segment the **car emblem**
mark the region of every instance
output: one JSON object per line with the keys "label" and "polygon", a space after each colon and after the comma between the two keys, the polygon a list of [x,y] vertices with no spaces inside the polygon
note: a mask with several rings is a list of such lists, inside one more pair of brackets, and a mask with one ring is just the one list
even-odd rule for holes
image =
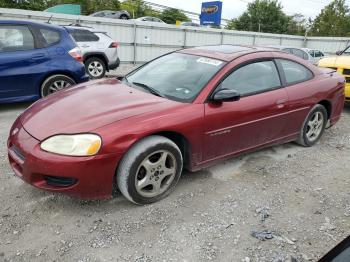
{"label": "car emblem", "polygon": [[16,135],[18,133],[19,129],[17,128],[15,128],[12,132],[12,136]]}

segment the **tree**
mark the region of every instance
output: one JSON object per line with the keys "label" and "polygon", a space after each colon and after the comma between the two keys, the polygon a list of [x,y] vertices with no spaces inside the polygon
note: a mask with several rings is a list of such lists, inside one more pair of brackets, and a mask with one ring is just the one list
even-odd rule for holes
{"label": "tree", "polygon": [[158,17],[160,18],[161,14],[160,12],[154,10],[143,2],[142,0],[127,0],[121,3],[121,8],[122,10],[126,10],[131,14],[132,18],[137,18],[145,16],[149,16]]}
{"label": "tree", "polygon": [[39,11],[45,10],[47,5],[45,0],[0,0],[0,8],[13,8],[30,10]]}
{"label": "tree", "polygon": [[237,19],[233,19],[229,21],[225,27],[225,29],[232,30],[236,29],[236,25]]}
{"label": "tree", "polygon": [[309,28],[311,23],[309,18],[308,20],[304,15],[300,14],[294,14],[296,15],[289,16],[289,21],[287,31],[288,34],[299,35],[305,35],[306,32]]}
{"label": "tree", "polygon": [[169,24],[175,24],[177,20],[178,21],[184,22],[186,21],[190,21],[190,20],[181,10],[174,8],[166,8],[161,14],[160,19]]}
{"label": "tree", "polygon": [[0,0],[0,7],[5,8],[12,8],[32,10],[42,11],[50,7],[61,4],[77,4],[81,5],[82,14],[87,15],[98,11],[105,10],[120,10],[120,4],[119,0]]}
{"label": "tree", "polygon": [[320,14],[316,18],[312,26],[310,34],[318,36],[349,36],[350,29],[349,28],[350,23],[349,14],[349,7],[345,4],[345,0],[334,0],[328,5],[323,9],[322,9]]}
{"label": "tree", "polygon": [[281,4],[276,0],[256,0],[253,2],[248,4],[247,10],[239,17],[237,19],[231,20],[227,26],[228,29],[234,28],[238,30],[263,32],[284,34],[288,32],[288,25],[291,19],[283,12]]}
{"label": "tree", "polygon": [[105,10],[119,10],[120,8],[120,4],[119,0],[48,0],[48,5],[49,7],[54,6],[60,4],[77,4],[81,5],[82,14],[84,15],[88,15],[95,12]]}

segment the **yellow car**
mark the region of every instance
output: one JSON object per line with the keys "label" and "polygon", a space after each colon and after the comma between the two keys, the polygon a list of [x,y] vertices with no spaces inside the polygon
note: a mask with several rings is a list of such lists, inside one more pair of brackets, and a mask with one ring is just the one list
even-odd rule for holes
{"label": "yellow car", "polygon": [[322,59],[318,62],[318,66],[321,67],[329,68],[337,70],[337,72],[344,75],[346,79],[345,92],[345,97],[346,102],[350,102],[350,47],[348,47],[343,51],[339,51],[337,52],[337,56],[327,57]]}

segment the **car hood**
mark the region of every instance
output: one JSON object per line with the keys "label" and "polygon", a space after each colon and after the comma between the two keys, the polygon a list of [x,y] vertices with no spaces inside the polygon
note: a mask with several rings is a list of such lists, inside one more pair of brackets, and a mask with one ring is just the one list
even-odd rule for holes
{"label": "car hood", "polygon": [[319,61],[318,65],[322,67],[334,67],[339,68],[337,67],[344,68],[350,68],[350,56],[331,56],[333,57],[328,57],[324,58]]}
{"label": "car hood", "polygon": [[130,87],[115,79],[94,81],[71,88],[51,95],[35,103],[23,113],[20,119],[25,130],[39,141],[56,134],[70,134],[88,132],[114,122],[141,114],[173,107],[173,106],[180,104]]}

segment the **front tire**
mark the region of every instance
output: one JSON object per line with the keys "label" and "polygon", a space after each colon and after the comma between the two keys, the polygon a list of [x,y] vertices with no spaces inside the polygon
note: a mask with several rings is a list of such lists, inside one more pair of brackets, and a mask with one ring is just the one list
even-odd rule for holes
{"label": "front tire", "polygon": [[165,137],[159,136],[149,136],[136,143],[125,155],[122,159],[117,170],[116,177],[118,188],[125,197],[132,202],[140,205],[153,203],[158,201],[169,195],[175,187],[181,175],[183,166],[183,160],[181,152],[175,143]]}
{"label": "front tire", "polygon": [[317,104],[312,109],[306,118],[303,124],[297,143],[301,145],[306,147],[310,147],[317,143],[323,134],[327,123],[328,116],[327,111],[323,105]]}
{"label": "front tire", "polygon": [[43,83],[41,87],[41,97],[45,97],[56,92],[67,88],[73,85],[75,85],[75,81],[71,78],[65,75],[53,75],[49,77],[43,82]]}
{"label": "front tire", "polygon": [[86,71],[90,78],[93,79],[100,79],[104,77],[106,73],[106,66],[105,62],[101,59],[96,57],[92,57],[88,59],[87,59],[85,63]]}

